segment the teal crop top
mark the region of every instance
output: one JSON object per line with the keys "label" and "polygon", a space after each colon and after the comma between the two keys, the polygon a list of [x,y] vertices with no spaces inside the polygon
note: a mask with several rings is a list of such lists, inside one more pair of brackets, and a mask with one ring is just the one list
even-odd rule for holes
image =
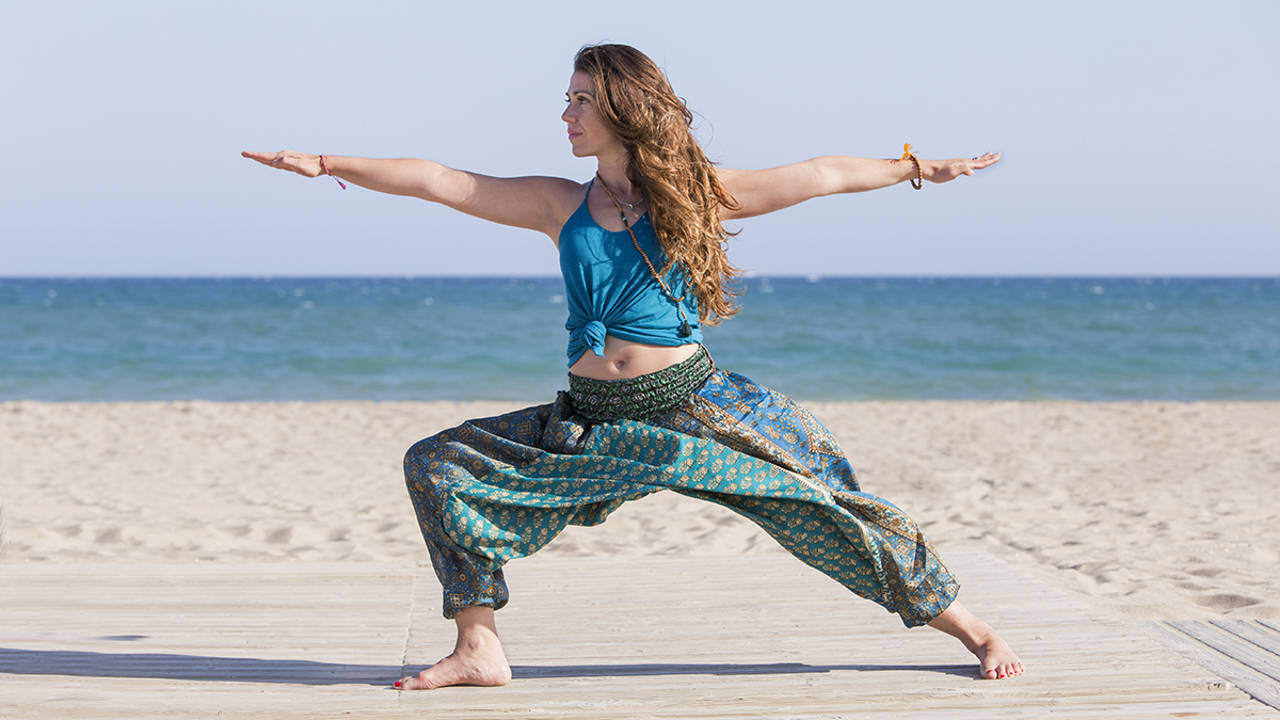
{"label": "teal crop top", "polygon": [[[570,367],[589,347],[597,356],[603,356],[606,334],[628,341],[665,346],[677,346],[702,342],[696,294],[690,290],[684,273],[674,266],[664,280],[675,297],[685,296],[683,303],[691,334],[680,336],[683,319],[674,303],[663,291],[626,230],[612,232],[600,227],[591,216],[585,199],[559,232],[559,256],[568,308],[566,328],[569,332],[567,354]],[[661,269],[667,261],[646,213],[632,227],[637,240],[656,268]]]}

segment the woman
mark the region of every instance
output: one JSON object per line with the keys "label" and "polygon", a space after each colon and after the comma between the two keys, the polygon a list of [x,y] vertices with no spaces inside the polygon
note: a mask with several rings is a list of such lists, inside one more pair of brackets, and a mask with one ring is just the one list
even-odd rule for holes
{"label": "woman", "polygon": [[496,630],[493,613],[508,601],[501,566],[548,543],[566,524],[596,525],[624,501],[666,488],[723,504],[757,522],[797,557],[901,616],[907,626],[927,624],[957,637],[978,657],[983,678],[1019,675],[1024,666],[995,632],[954,600],[958,587],[910,518],[888,502],[861,492],[848,461],[826,428],[794,402],[743,377],[716,369],[701,341],[701,326],[735,314],[731,282],[738,273],[725,258],[723,221],[765,214],[818,196],[886,187],[907,180],[945,182],[998,162],[999,154],[932,162],[906,154],[900,161],[829,156],[763,171],[716,169],[690,134],[691,115],[652,60],[626,45],[584,47],[576,56],[563,117],[574,156],[596,158],[597,174],[585,183],[550,177],[492,178],[421,160],[317,156],[291,152],[243,153],[245,157],[312,178],[325,173],[377,191],[424,198],[484,219],[544,232],[558,247],[569,309],[569,389],[551,403],[491,418],[473,420],[417,443],[404,458],[407,485],[444,594],[443,613],[458,624],[454,653],[395,686],[421,690],[455,684],[503,685],[511,676]]}

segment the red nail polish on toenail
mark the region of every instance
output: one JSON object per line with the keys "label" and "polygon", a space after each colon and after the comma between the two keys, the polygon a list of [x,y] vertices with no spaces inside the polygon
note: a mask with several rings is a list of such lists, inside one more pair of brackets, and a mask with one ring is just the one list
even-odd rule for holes
{"label": "red nail polish on toenail", "polygon": [[402,683],[402,681],[400,680],[396,680],[394,684],[395,687],[400,687]]}

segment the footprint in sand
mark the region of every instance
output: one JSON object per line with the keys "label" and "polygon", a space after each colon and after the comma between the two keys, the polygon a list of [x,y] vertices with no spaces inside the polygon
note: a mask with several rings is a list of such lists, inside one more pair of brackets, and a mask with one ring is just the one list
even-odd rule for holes
{"label": "footprint in sand", "polygon": [[1229,593],[1222,593],[1202,596],[1195,599],[1196,603],[1201,606],[1224,610],[1234,609],[1258,604],[1260,600],[1251,597]]}
{"label": "footprint in sand", "polygon": [[292,529],[288,527],[284,527],[275,530],[267,534],[265,538],[267,542],[274,544],[286,544],[292,539]]}

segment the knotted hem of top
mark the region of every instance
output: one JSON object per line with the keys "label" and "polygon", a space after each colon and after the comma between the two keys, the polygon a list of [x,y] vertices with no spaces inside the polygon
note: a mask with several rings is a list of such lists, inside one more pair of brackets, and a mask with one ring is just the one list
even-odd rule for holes
{"label": "knotted hem of top", "polygon": [[[571,334],[571,338],[579,340],[597,356],[603,357],[605,353],[605,344],[608,330],[604,323],[598,320],[592,320],[579,329],[574,330]],[[574,360],[571,350],[570,361]]]}

